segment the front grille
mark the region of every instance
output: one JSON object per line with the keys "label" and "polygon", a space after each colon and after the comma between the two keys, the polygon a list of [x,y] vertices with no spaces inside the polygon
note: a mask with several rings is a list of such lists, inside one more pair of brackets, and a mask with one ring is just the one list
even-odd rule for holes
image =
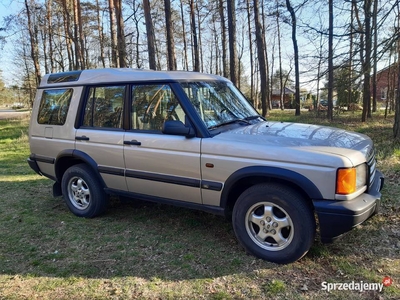
{"label": "front grille", "polygon": [[373,183],[374,177],[375,177],[376,169],[376,163],[375,152],[374,148],[372,148],[367,158],[367,162],[369,169],[369,185],[370,187]]}

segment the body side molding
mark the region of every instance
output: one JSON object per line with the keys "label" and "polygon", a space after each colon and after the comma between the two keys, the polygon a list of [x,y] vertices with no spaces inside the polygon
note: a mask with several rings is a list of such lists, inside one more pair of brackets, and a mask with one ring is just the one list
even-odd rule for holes
{"label": "body side molding", "polygon": [[135,199],[165,204],[182,207],[197,210],[203,211],[214,214],[224,216],[224,209],[218,206],[203,205],[201,204],[176,200],[165,198],[147,195],[130,192],[123,191],[107,188],[105,188],[106,193],[121,196],[127,197]]}

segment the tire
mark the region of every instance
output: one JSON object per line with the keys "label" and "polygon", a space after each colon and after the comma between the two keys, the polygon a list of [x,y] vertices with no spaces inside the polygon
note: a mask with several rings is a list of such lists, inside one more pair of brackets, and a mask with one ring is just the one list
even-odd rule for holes
{"label": "tire", "polygon": [[235,204],[233,211],[233,227],[238,240],[247,252],[259,258],[272,262],[282,264],[294,262],[303,257],[308,251],[314,241],[316,226],[313,211],[302,195],[296,191],[279,184],[263,184],[255,185],[249,188],[242,193]]}
{"label": "tire", "polygon": [[96,174],[85,164],[80,164],[69,167],[63,175],[61,183],[63,197],[70,211],[78,217],[92,218],[101,214],[106,210],[108,203],[108,198],[104,191],[102,186]]}

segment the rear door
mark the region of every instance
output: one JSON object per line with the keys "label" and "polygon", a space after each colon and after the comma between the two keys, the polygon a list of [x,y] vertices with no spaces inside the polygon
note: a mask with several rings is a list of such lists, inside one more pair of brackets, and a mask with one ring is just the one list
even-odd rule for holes
{"label": "rear door", "polygon": [[144,194],[153,197],[164,198],[197,203],[201,203],[201,196],[200,185],[201,181],[200,164],[200,138],[188,138],[181,136],[166,135],[161,132],[164,121],[169,120],[178,120],[185,123],[186,115],[169,84],[162,83],[158,84],[133,84],[130,89],[131,99],[131,108],[130,117],[131,129],[124,134],[124,153],[126,169],[125,173],[128,190],[133,193]]}
{"label": "rear door", "polygon": [[123,139],[124,135],[123,122],[124,99],[126,94],[126,85],[88,86],[86,101],[84,103],[83,120],[81,126],[77,129],[75,138],[76,142],[76,149],[83,152],[93,159],[96,163],[99,171],[108,188],[126,191],[127,187],[124,177]]}
{"label": "rear door", "polygon": [[32,117],[29,129],[30,133],[29,139],[31,152],[39,167],[41,172],[51,178],[56,178],[54,164],[59,153],[66,149],[74,149],[75,145],[75,134],[74,121],[75,115],[80,98],[81,87],[60,87],[58,88],[50,88],[43,90],[38,90],[38,94],[33,109],[32,116],[37,116],[37,118]]}

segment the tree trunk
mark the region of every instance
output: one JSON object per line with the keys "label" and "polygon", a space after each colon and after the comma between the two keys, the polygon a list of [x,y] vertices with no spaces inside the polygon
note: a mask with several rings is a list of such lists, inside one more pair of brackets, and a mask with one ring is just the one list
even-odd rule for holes
{"label": "tree trunk", "polygon": [[125,35],[124,22],[122,12],[122,1],[120,0],[114,0],[114,4],[116,20],[117,28],[117,41],[118,59],[119,67],[122,68],[126,68],[127,66],[127,62],[126,46]]}
{"label": "tree trunk", "polygon": [[[362,67],[364,68],[365,61],[364,52],[364,34],[362,34],[364,31],[364,29],[360,19],[360,16],[357,4],[357,0],[352,0],[352,8],[354,12],[354,20],[358,21],[357,22],[358,30],[360,38],[359,46],[360,56],[360,62]],[[360,119],[364,120],[363,122],[365,122],[365,120],[363,115]]]}
{"label": "tree trunk", "polygon": [[116,20],[114,4],[114,0],[108,0],[109,6],[110,26],[111,46],[111,61],[110,66],[116,68],[117,68],[119,64],[118,59],[118,48],[116,24]]}
{"label": "tree trunk", "polygon": [[387,80],[388,92],[386,100],[385,109],[385,120],[387,117],[389,106],[389,102],[393,101],[392,100],[392,90],[391,75],[392,67],[391,63],[392,51],[390,51],[389,56],[389,60],[388,75]]}
{"label": "tree trunk", "polygon": [[76,69],[75,66],[73,49],[72,45],[73,43],[73,36],[71,31],[70,30],[71,26],[69,8],[69,2],[70,1],[66,0],[65,1],[61,1],[63,8],[64,29],[66,38],[67,51],[68,57],[68,68],[70,71]]}
{"label": "tree trunk", "polygon": [[[208,72],[211,74],[218,74],[216,71],[215,73],[213,69],[214,65],[214,61],[218,62],[218,51],[215,51],[215,58],[213,49],[218,49],[218,38],[216,32],[216,28],[215,19],[213,16],[211,19],[212,26],[209,26],[212,28],[211,35],[211,41],[213,41],[209,43],[209,54],[210,52],[209,61],[209,68],[207,72]],[[217,66],[217,64],[216,62],[216,66]]]}
{"label": "tree trunk", "polygon": [[170,0],[164,0],[165,9],[166,29],[167,42],[168,58],[168,69],[171,70],[176,70],[177,68],[175,54],[175,49],[173,31],[173,25],[171,11],[171,4]]}
{"label": "tree trunk", "polygon": [[135,60],[136,64],[136,68],[140,68],[142,67],[142,63],[140,59],[140,29],[139,31],[140,25],[140,18],[137,17],[137,14],[140,4],[137,4],[136,6],[136,0],[133,0],[134,14],[134,21],[136,32],[135,49],[136,55]]}
{"label": "tree trunk", "polygon": [[[395,119],[393,128],[394,136],[395,139],[398,143],[400,140],[400,33],[399,29],[397,31],[397,85],[396,83],[397,92],[395,102]],[[399,28],[400,28],[400,18],[397,18],[398,24],[397,28]],[[398,15],[399,13],[399,3],[398,5]]]}
{"label": "tree trunk", "polygon": [[353,83],[353,54],[354,34],[354,17],[353,2],[352,4],[350,26],[350,39],[349,58],[349,82],[348,89],[349,93],[348,98],[348,107],[349,109],[352,102],[352,98],[353,90],[352,91]]}
{"label": "tree trunk", "polygon": [[372,47],[371,28],[371,0],[365,0],[364,3],[365,27],[364,35],[365,41],[365,57],[362,68],[364,77],[363,98],[362,122],[365,122],[367,118],[371,118],[371,104],[370,106],[371,98],[370,84],[371,78],[371,51]]}
{"label": "tree trunk", "polygon": [[143,0],[143,7],[145,15],[146,28],[147,36],[148,51],[149,61],[149,68],[155,70],[156,70],[156,59],[154,34],[154,30],[150,9],[150,5],[149,0]]}
{"label": "tree trunk", "polygon": [[[394,134],[394,138],[398,141],[400,141],[400,62],[399,64],[400,58],[400,50],[398,50],[398,55],[397,74],[397,92],[395,102],[395,119],[393,128]],[[399,42],[398,42],[398,49],[400,49],[400,42]],[[400,41],[400,34],[398,34],[399,36],[397,40]]]}
{"label": "tree trunk", "polygon": [[276,20],[277,26],[278,46],[278,50],[279,70],[279,80],[280,94],[280,98],[279,98],[281,110],[284,110],[284,87],[283,82],[282,63],[281,43],[280,25],[279,16],[279,4],[277,0],[276,6],[277,4],[276,11]]}
{"label": "tree trunk", "polygon": [[180,5],[181,14],[182,26],[182,31],[183,43],[184,47],[183,51],[184,56],[182,64],[183,64],[185,70],[188,71],[189,69],[188,63],[187,46],[186,35],[185,26],[185,22],[183,6],[183,0],[181,0]]}
{"label": "tree trunk", "polygon": [[37,29],[35,29],[33,24],[32,23],[32,18],[30,8],[27,0],[25,0],[25,5],[27,17],[28,29],[29,34],[30,38],[30,42],[31,56],[33,63],[35,71],[35,78],[36,86],[39,86],[41,79],[41,74],[39,62],[39,49],[37,40]]}
{"label": "tree trunk", "polygon": [[73,0],[73,29],[74,27],[73,39],[75,51],[75,69],[84,69],[82,53],[83,53],[83,50],[81,46],[80,39],[80,23],[79,12],[80,0]]}
{"label": "tree trunk", "polygon": [[46,18],[47,18],[48,35],[49,47],[49,52],[50,68],[50,72],[53,73],[55,72],[54,54],[53,43],[53,29],[52,17],[53,19],[52,12],[52,0],[48,0],[46,4],[47,10]]}
{"label": "tree trunk", "polygon": [[246,4],[248,28],[249,49],[250,55],[250,99],[253,103],[254,108],[256,104],[254,97],[254,73],[253,52],[253,47],[252,34],[251,19],[250,0],[246,0]]}
{"label": "tree trunk", "polygon": [[266,26],[265,22],[266,18],[265,13],[265,4],[264,0],[261,0],[261,10],[262,30],[262,34],[264,49],[264,55],[266,64],[266,79],[267,77],[266,90],[267,94],[266,103],[267,107],[271,110],[272,109],[271,98],[271,91],[269,77],[269,61],[267,48],[266,37]]}
{"label": "tree trunk", "polygon": [[88,56],[85,55],[85,50],[87,50],[87,48],[85,44],[84,33],[83,35],[82,16],[81,5],[80,0],[77,0],[77,4],[78,22],[78,32],[80,48],[81,65],[81,69],[85,69],[88,68]]}
{"label": "tree trunk", "polygon": [[240,91],[241,87],[241,80],[243,73],[242,68],[243,64],[242,63],[242,59],[244,54],[245,42],[245,35],[244,24],[242,24],[242,29],[240,32],[240,43],[238,43],[238,61],[237,65],[238,70],[237,72],[238,80],[237,78],[238,83],[237,87],[238,87]]}
{"label": "tree trunk", "polygon": [[96,8],[97,26],[99,40],[100,50],[100,55],[99,59],[101,62],[103,68],[107,67],[106,66],[105,64],[104,47],[104,40],[103,27],[101,22],[100,13],[100,9],[99,0],[96,0]]}
{"label": "tree trunk", "polygon": [[328,7],[329,5],[329,24],[328,49],[329,47],[328,54],[328,107],[327,116],[328,120],[333,120],[333,89],[334,87],[333,82],[334,78],[333,61],[333,10],[333,0],[329,0]]}
{"label": "tree trunk", "polygon": [[300,83],[299,62],[298,47],[297,43],[296,34],[296,29],[297,25],[295,12],[289,0],[286,0],[286,5],[289,12],[291,16],[292,34],[292,39],[294,52],[295,74],[295,114],[296,116],[300,115]]}
{"label": "tree trunk", "polygon": [[[220,61],[219,53],[220,55],[219,48],[219,34],[217,29],[216,20],[217,19],[215,14],[213,14],[211,18],[212,26],[211,25],[212,31],[212,39],[213,43],[210,43],[209,48],[210,55],[209,62],[209,69],[210,74],[215,74],[219,75],[219,59]],[[215,65],[215,70],[214,68]]]}
{"label": "tree trunk", "polygon": [[262,26],[260,20],[258,4],[258,0],[254,0],[254,10],[255,28],[256,34],[257,50],[259,66],[260,80],[261,94],[261,98],[262,114],[265,118],[267,114],[267,108],[268,86],[267,72],[266,68],[265,49],[264,40],[262,34]]}
{"label": "tree trunk", "polygon": [[[63,45],[66,44],[68,45],[67,40],[68,42],[68,38],[66,32],[62,33],[62,31],[63,25],[62,27],[59,23],[57,27],[57,32],[56,36],[58,37],[58,47],[56,47],[59,57],[55,62],[59,67],[60,68],[55,68],[63,72],[65,72],[64,54],[64,50]],[[66,37],[65,42],[62,40],[62,36],[64,36]],[[60,17],[60,21],[58,22],[62,22]],[[68,53],[68,48],[67,51]]]}
{"label": "tree trunk", "polygon": [[194,67],[193,65],[194,71],[200,72],[199,50],[198,48],[197,33],[196,28],[195,13],[194,0],[190,0],[190,6],[191,24],[191,28],[193,44],[192,52],[194,55]]}
{"label": "tree trunk", "polygon": [[313,108],[317,111],[317,115],[319,115],[319,111],[320,95],[320,85],[321,71],[321,67],[323,56],[323,47],[322,40],[323,42],[322,34],[321,32],[320,37],[320,45],[318,62],[317,73],[317,92],[315,104],[315,108]]}
{"label": "tree trunk", "polygon": [[199,57],[200,71],[203,72],[204,72],[204,66],[203,55],[202,36],[202,31],[201,24],[202,24],[200,16],[200,10],[198,4],[198,2],[197,1],[195,5],[197,16],[197,22],[198,26],[197,30],[198,34],[198,41]]}
{"label": "tree trunk", "polygon": [[235,0],[227,0],[228,22],[229,49],[230,61],[230,79],[236,87],[238,85],[238,60],[236,44],[236,17]]}
{"label": "tree trunk", "polygon": [[47,48],[47,19],[45,19],[44,22],[43,26],[41,26],[40,33],[40,38],[42,42],[43,52],[43,60],[44,64],[45,74],[47,74],[49,73],[48,60],[48,56],[49,52]]}
{"label": "tree trunk", "polygon": [[226,42],[226,26],[225,21],[224,6],[224,2],[223,0],[219,0],[219,13],[221,22],[221,26],[222,46],[222,61],[223,77],[228,77],[227,55]]}
{"label": "tree trunk", "polygon": [[373,32],[374,36],[373,51],[373,71],[372,82],[373,86],[372,90],[373,106],[372,111],[375,112],[377,111],[377,63],[378,57],[377,59],[378,39],[378,27],[377,22],[378,4],[378,0],[374,0],[373,11],[372,17],[373,19]]}
{"label": "tree trunk", "polygon": [[[28,55],[26,52],[26,47],[24,44],[22,45],[23,51],[24,63],[26,75],[28,85],[29,93],[29,103],[31,108],[33,107],[34,97],[33,99],[32,93],[32,89],[30,75],[30,69],[29,64],[27,60]],[[25,0],[25,4],[27,4],[26,2]]]}

